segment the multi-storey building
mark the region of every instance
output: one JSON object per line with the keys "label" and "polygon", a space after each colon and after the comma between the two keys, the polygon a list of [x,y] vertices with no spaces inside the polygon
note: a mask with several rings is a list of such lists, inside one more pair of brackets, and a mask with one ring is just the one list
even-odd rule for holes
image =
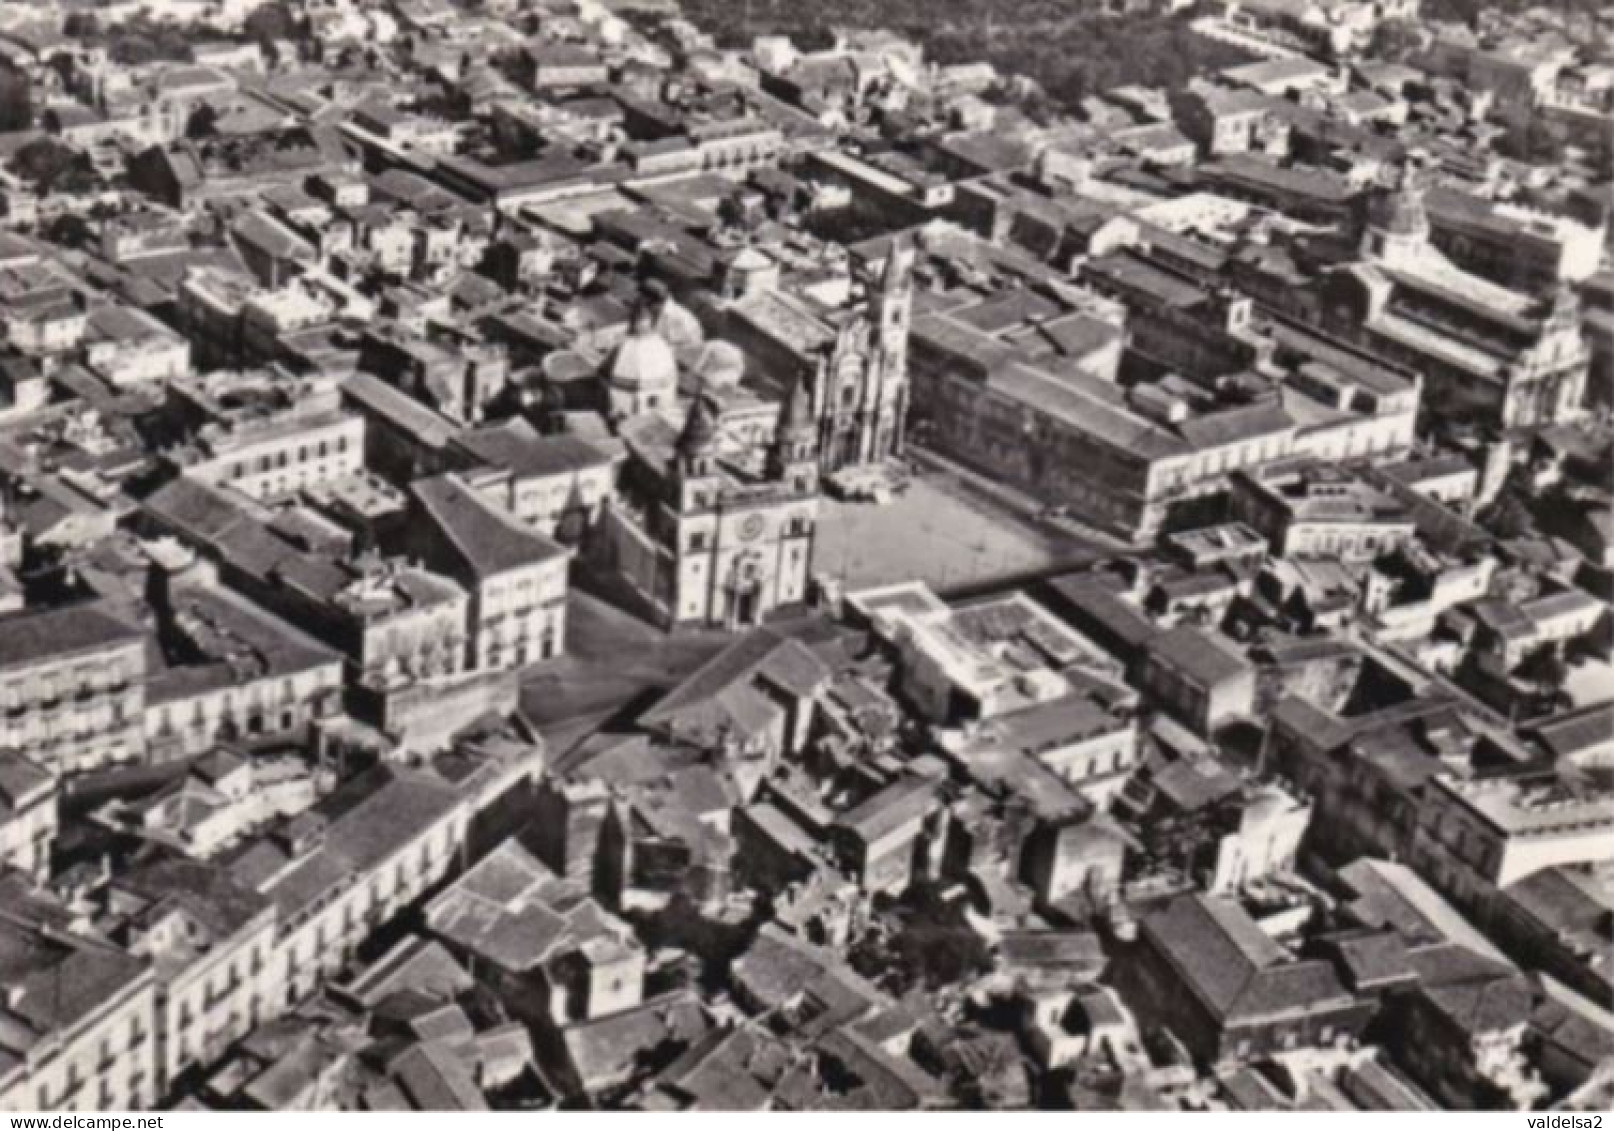
{"label": "multi-storey building", "polygon": [[0,865],[39,879],[45,879],[49,873],[51,849],[58,829],[57,776],[14,751],[0,749]]}
{"label": "multi-storey building", "polygon": [[0,748],[23,750],[40,765],[60,773],[72,773],[139,759],[144,751],[143,724],[146,666],[144,633],[95,603],[0,617]]}
{"label": "multi-storey building", "polygon": [[1569,421],[1582,413],[1591,354],[1580,325],[1578,300],[1566,284],[1544,300],[1516,292],[1459,268],[1433,245],[1422,173],[1409,168],[1398,191],[1375,200],[1362,238],[1362,261],[1325,275],[1315,286],[1322,318],[1330,328],[1386,357],[1421,371],[1430,405],[1445,418],[1472,420],[1505,428],[1547,425]]}
{"label": "multi-storey building", "polygon": [[0,920],[0,978],[6,988],[0,1028],[0,1109],[12,1111],[137,1110],[155,1105],[162,1093],[158,1054],[157,983],[153,964],[89,932],[71,930],[75,913],[53,899],[31,892],[21,876],[5,879],[0,891],[7,912]]}
{"label": "multi-storey building", "polygon": [[1224,18],[1231,26],[1288,51],[1297,50],[1331,56],[1348,56],[1365,48],[1381,22],[1390,19],[1414,19],[1419,11],[1420,0],[1385,0],[1378,2],[1363,0],[1326,0],[1322,2],[1291,3],[1286,0],[1228,0],[1220,6]]}
{"label": "multi-storey building", "polygon": [[147,498],[144,505],[147,518],[159,528],[178,537],[217,564],[221,580],[345,655],[349,680],[375,690],[456,675],[466,667],[468,594],[450,579],[398,559],[385,559],[372,555],[350,560],[306,550],[264,528],[265,513],[240,494],[180,477]]}
{"label": "multi-storey building", "polygon": [[1416,529],[1411,512],[1388,494],[1356,478],[1334,464],[1301,458],[1234,473],[1231,505],[1235,515],[1264,537],[1275,551],[1285,557],[1326,557],[1355,562],[1369,561],[1411,541]]}
{"label": "multi-storey building", "polygon": [[520,417],[461,434],[452,444],[472,464],[459,472],[464,481],[486,498],[542,534],[565,543],[576,543],[594,526],[615,485],[618,459],[602,445],[569,434],[540,435]]}
{"label": "multi-storey building", "polygon": [[1596,865],[1614,858],[1614,792],[1575,786],[1555,773],[1531,776],[1469,781],[1443,774],[1432,780],[1419,813],[1420,834],[1410,858],[1432,881],[1466,903],[1546,868],[1567,865]]}
{"label": "multi-storey building", "polygon": [[295,818],[236,857],[229,867],[235,881],[265,896],[277,912],[273,952],[266,956],[262,998],[270,1013],[306,998],[322,981],[349,962],[362,941],[454,868],[472,810],[461,792],[434,774],[380,767],[348,783],[314,809]]}
{"label": "multi-storey building", "polygon": [[118,874],[110,886],[106,906],[116,937],[132,956],[150,962],[157,986],[157,1096],[186,1069],[218,1061],[227,1047],[274,1013],[281,1002],[274,997],[270,966],[275,941],[276,907],[218,866],[183,859],[165,859]]}
{"label": "multi-storey building", "polygon": [[1295,422],[1276,401],[1211,407],[1196,413],[1189,390],[1126,389],[1087,368],[1092,355],[1022,357],[1013,349],[946,314],[928,314],[916,322],[913,353],[916,414],[930,440],[949,455],[1062,506],[1099,525],[1140,540],[1157,533],[1174,508],[1222,488],[1230,471],[1283,456],[1293,450]]}
{"label": "multi-storey building", "polygon": [[416,482],[411,488],[417,513],[407,527],[407,541],[431,567],[456,580],[470,595],[467,667],[482,670],[516,667],[555,656],[563,651],[569,551],[549,538],[523,526],[451,474]]}
{"label": "multi-storey building", "polygon": [[343,657],[338,653],[217,583],[213,568],[182,547],[170,546],[159,564],[154,598],[158,639],[168,645],[167,652],[195,658],[189,663],[165,664],[149,673],[144,726],[149,750],[154,759],[200,754],[220,740],[249,739],[271,734],[291,734],[338,709],[343,681]]}
{"label": "multi-storey building", "polygon": [[1564,281],[1583,282],[1598,270],[1607,225],[1592,226],[1577,219],[1513,204],[1499,203],[1449,188],[1431,187],[1426,198],[1431,243],[1460,267],[1526,293],[1552,290]]}
{"label": "multi-storey building", "polygon": [[117,387],[153,384],[187,375],[191,366],[191,350],[189,342],[149,314],[127,306],[103,306],[89,314],[84,343],[85,366]]}
{"label": "multi-storey building", "polygon": [[226,485],[254,498],[275,498],[357,474],[363,469],[365,418],[342,408],[340,391],[333,381],[297,378],[275,371],[217,373],[169,384],[179,417],[195,422],[192,442],[168,455],[185,473],[205,482]]}
{"label": "multi-storey building", "polygon": [[[1013,286],[1015,278],[1042,280],[1042,267],[982,245],[931,248],[943,271],[986,260],[996,271],[976,284],[929,293],[912,335],[913,422],[929,444],[955,459],[1132,540],[1147,540],[1167,525],[1190,517],[1227,486],[1229,473],[1304,454],[1328,459],[1395,457],[1411,449],[1419,394],[1417,379],[1366,357],[1347,343],[1273,314],[1257,316],[1249,299],[1231,299],[1167,264],[1167,251],[1141,247],[1088,262],[1082,276],[1107,298],[1066,288]],[[1124,383],[1125,368],[1163,376]]]}

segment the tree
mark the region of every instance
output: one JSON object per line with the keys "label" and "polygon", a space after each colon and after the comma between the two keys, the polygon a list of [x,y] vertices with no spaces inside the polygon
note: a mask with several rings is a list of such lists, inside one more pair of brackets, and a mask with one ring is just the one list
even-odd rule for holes
{"label": "tree", "polygon": [[32,127],[34,120],[34,111],[31,82],[26,74],[8,67],[0,68],[0,130],[7,131],[25,130]]}
{"label": "tree", "polygon": [[1551,695],[1561,690],[1569,678],[1570,670],[1559,649],[1555,645],[1536,650],[1523,660],[1516,671],[1519,676],[1534,685],[1538,692],[1545,695]]}
{"label": "tree", "polygon": [[288,6],[281,0],[274,0],[260,6],[244,20],[243,30],[246,35],[261,44],[266,44],[281,40],[291,40],[297,38],[298,31],[296,19]]}
{"label": "tree", "polygon": [[94,237],[94,233],[83,217],[70,213],[66,213],[52,221],[47,227],[44,234],[51,243],[65,247],[74,248],[86,246]]}
{"label": "tree", "polygon": [[187,120],[185,127],[185,137],[193,139],[210,136],[216,132],[216,125],[219,114],[210,104],[203,104],[193,111]]}
{"label": "tree", "polygon": [[12,170],[42,193],[54,190],[81,191],[94,186],[96,176],[90,162],[84,155],[52,138],[44,136],[24,146],[14,154],[11,164]]}
{"label": "tree", "polygon": [[741,5],[729,0],[683,0],[682,11],[694,23],[713,32],[721,46],[744,47],[758,34],[789,33],[805,51],[828,40],[832,28],[886,27],[917,40],[930,58],[942,63],[988,61],[1006,75],[1023,76],[1036,82],[1050,99],[1070,110],[1085,94],[1125,84],[1176,87],[1195,76],[1221,67],[1253,61],[1254,56],[1236,47],[1200,36],[1179,16],[1110,17],[1066,0],[816,0],[811,5],[787,0],[755,0]]}
{"label": "tree", "polygon": [[126,23],[108,30],[109,42],[108,50],[112,60],[130,65],[138,65],[158,61],[187,62],[194,58],[191,42],[200,37],[198,30],[171,22],[157,22],[138,15]]}
{"label": "tree", "polygon": [[1560,165],[1565,161],[1567,146],[1559,131],[1537,115],[1532,114],[1525,120],[1510,127],[1498,144],[1498,150],[1505,156],[1533,165]]}
{"label": "tree", "polygon": [[93,12],[75,12],[68,15],[63,24],[63,33],[70,38],[82,41],[96,39],[101,33],[102,29],[98,16]]}

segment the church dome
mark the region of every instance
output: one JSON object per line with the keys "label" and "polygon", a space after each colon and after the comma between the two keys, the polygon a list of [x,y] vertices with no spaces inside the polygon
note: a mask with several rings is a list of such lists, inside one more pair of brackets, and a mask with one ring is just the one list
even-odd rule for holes
{"label": "church dome", "polygon": [[1294,802],[1283,791],[1273,788],[1263,788],[1255,793],[1244,811],[1244,824],[1255,826],[1269,822],[1287,814],[1294,809]]}
{"label": "church dome", "polygon": [[674,347],[699,347],[705,339],[704,331],[698,319],[692,312],[669,297],[661,302],[654,323],[654,330]]}
{"label": "church dome", "polygon": [[654,330],[642,329],[633,332],[617,347],[607,362],[605,376],[612,387],[623,391],[674,390],[677,380],[677,362],[672,349],[664,338]]}
{"label": "church dome", "polygon": [[734,271],[749,273],[769,270],[773,265],[773,261],[764,253],[753,246],[747,245],[734,254],[729,263],[730,269]]}
{"label": "church dome", "polygon": [[744,374],[745,360],[741,351],[729,342],[718,340],[707,341],[693,364],[696,375],[705,386],[719,388],[731,388],[739,384]]}

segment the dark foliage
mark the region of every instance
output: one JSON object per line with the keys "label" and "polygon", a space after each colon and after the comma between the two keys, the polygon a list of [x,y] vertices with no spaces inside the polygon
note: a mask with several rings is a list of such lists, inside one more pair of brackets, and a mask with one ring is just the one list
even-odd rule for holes
{"label": "dark foliage", "polygon": [[1209,70],[1250,61],[1252,57],[1238,49],[1195,34],[1183,18],[1158,16],[1110,17],[1096,14],[1091,4],[1061,0],[817,0],[809,5],[792,0],[683,0],[684,14],[727,46],[745,46],[758,34],[789,33],[804,49],[828,44],[836,28],[888,28],[923,43],[928,57],[942,63],[991,62],[1006,76],[1026,76],[1040,85],[1054,101],[1068,107],[1087,94],[1132,83],[1176,87]]}
{"label": "dark foliage", "polygon": [[10,68],[0,68],[0,131],[11,131],[27,129],[33,125],[34,108],[30,81],[26,75]]}
{"label": "dark foliage", "polygon": [[17,151],[10,162],[12,170],[42,193],[53,191],[80,192],[93,189],[99,180],[86,156],[52,138],[44,137],[31,142]]}

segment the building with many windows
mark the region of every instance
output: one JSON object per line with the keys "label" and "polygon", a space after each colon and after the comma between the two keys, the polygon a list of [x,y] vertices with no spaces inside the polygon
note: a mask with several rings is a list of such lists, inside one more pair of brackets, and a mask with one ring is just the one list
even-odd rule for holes
{"label": "building with many windows", "polygon": [[133,1111],[155,1105],[163,1091],[158,1058],[157,981],[153,964],[88,931],[73,931],[74,913],[52,897],[31,892],[24,877],[16,876],[0,881],[0,899],[7,911],[0,919],[0,980],[7,988],[0,1023],[0,1108],[9,1111]]}
{"label": "building with many windows", "polygon": [[49,875],[51,849],[58,829],[57,776],[14,751],[0,749],[0,865],[37,878],[43,878]]}
{"label": "building with many windows", "polygon": [[144,632],[118,618],[104,606],[92,603],[0,617],[0,748],[24,749],[39,765],[61,773],[73,773],[136,760],[143,756],[146,661]]}
{"label": "building with many windows", "polygon": [[556,656],[564,649],[565,609],[570,551],[543,534],[525,527],[452,474],[418,481],[411,487],[415,512],[407,529],[407,541],[431,567],[456,580],[470,595],[467,666],[472,669],[485,670],[517,667]]}
{"label": "building with many windows", "polygon": [[169,383],[177,415],[194,425],[190,442],[168,455],[183,472],[205,482],[227,485],[255,499],[275,498],[358,474],[363,468],[365,419],[342,408],[340,391],[333,381],[303,379],[272,370],[243,373],[225,372]]}

